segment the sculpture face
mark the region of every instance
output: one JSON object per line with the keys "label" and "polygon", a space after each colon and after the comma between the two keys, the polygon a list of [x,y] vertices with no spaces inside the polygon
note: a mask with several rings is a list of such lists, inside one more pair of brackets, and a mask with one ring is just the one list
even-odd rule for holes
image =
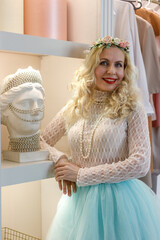
{"label": "sculpture face", "polygon": [[36,134],[35,133],[40,129],[41,120],[43,119],[44,109],[44,97],[41,91],[35,87],[34,88],[34,85],[32,89],[27,89],[22,93],[21,93],[15,97],[12,103],[7,110],[7,125],[6,123],[10,136],[11,137],[19,137]]}

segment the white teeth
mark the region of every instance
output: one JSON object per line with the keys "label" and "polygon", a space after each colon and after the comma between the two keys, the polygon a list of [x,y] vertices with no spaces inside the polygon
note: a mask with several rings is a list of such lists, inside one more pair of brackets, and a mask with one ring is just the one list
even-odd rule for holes
{"label": "white teeth", "polygon": [[117,80],[115,79],[116,80],[107,79],[103,79],[109,82],[113,82]]}

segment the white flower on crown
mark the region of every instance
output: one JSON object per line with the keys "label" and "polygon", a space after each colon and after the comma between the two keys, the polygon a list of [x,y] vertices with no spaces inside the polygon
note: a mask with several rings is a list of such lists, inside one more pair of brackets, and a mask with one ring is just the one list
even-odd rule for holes
{"label": "white flower on crown", "polygon": [[93,44],[94,45],[96,45],[100,43],[101,42],[102,42],[101,38],[97,39]]}
{"label": "white flower on crown", "polygon": [[118,45],[119,45],[121,41],[119,38],[114,38],[114,43]]}

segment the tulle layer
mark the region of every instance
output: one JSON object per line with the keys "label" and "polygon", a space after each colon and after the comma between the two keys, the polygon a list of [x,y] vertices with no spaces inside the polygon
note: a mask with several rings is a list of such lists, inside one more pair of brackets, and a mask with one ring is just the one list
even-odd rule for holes
{"label": "tulle layer", "polygon": [[47,240],[153,240],[160,240],[160,201],[148,186],[139,180],[130,180],[119,183],[110,184],[106,183],[92,186],[82,187],[78,187],[77,192],[70,197],[63,195],[59,202],[57,212],[50,229]]}

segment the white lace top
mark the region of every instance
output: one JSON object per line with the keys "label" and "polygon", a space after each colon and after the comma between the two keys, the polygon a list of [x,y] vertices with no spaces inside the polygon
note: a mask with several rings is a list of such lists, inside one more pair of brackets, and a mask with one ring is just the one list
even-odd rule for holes
{"label": "white lace top", "polygon": [[84,119],[80,119],[72,126],[67,133],[65,128],[66,124],[63,115],[63,110],[59,112],[43,132],[41,145],[43,149],[48,149],[50,153],[50,158],[55,162],[61,157],[66,155],[53,147],[56,142],[64,135],[67,134],[72,158],[72,161],[79,165],[80,167],[77,178],[77,185],[80,186],[93,185],[101,183],[114,183],[144,176],[148,172],[150,164],[150,146],[147,116],[144,109],[141,105],[138,105],[136,110],[133,113],[131,118],[120,120],[103,117],[98,124],[93,135],[90,154],[88,158],[84,160],[80,150],[81,143],[80,145],[81,133],[82,135],[82,151],[84,156],[86,156],[88,152],[94,127],[97,121],[100,117],[104,108],[104,99],[106,98],[105,93],[96,91],[95,97],[95,101],[90,108],[89,113],[89,119],[85,120],[84,128],[82,133]]}

